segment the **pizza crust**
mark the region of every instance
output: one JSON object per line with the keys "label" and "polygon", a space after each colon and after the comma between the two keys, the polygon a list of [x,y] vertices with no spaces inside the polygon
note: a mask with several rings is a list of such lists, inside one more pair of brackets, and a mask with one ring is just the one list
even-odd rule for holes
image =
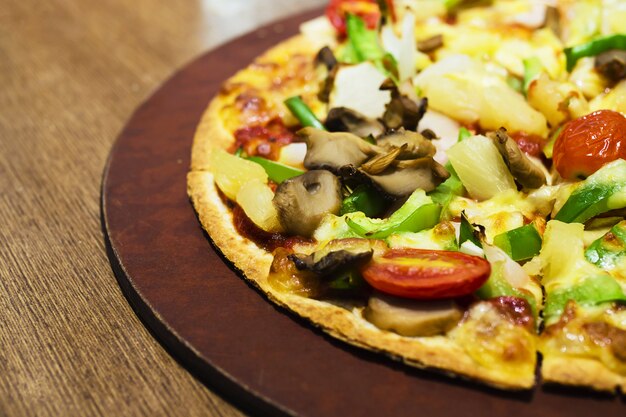
{"label": "pizza crust", "polygon": [[614,392],[620,387],[622,392],[626,392],[626,377],[613,372],[598,360],[568,356],[549,355],[543,359],[541,370],[541,375],[544,383],[552,383],[576,386],[585,386],[600,391],[609,391]]}

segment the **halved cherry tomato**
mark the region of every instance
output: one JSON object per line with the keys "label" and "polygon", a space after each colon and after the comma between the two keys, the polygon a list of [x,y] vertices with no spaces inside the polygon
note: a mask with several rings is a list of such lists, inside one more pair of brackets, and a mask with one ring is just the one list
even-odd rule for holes
{"label": "halved cherry tomato", "polygon": [[363,277],[371,286],[380,291],[389,294],[407,298],[422,299],[438,299],[458,297],[470,294],[477,290],[489,277],[491,270],[489,262],[482,258],[458,252],[407,248],[401,249],[390,249],[381,256],[374,258],[361,269]]}
{"label": "halved cherry tomato", "polygon": [[563,178],[572,180],[584,178],[592,174],[607,163],[622,158],[626,159],[626,118],[620,113],[610,110],[599,110],[588,115],[582,116],[567,123],[561,132],[554,145],[553,160],[556,169]]}
{"label": "halved cherry tomato", "polygon": [[326,9],[326,15],[331,23],[342,36],[346,34],[346,15],[351,14],[355,15],[363,19],[369,29],[375,29],[381,17],[380,9],[376,0],[331,0]]}

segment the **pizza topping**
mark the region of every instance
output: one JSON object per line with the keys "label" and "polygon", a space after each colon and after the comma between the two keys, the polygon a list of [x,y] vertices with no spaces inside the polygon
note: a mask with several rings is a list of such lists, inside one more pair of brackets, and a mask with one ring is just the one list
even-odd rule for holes
{"label": "pizza topping", "polygon": [[301,124],[301,125],[306,127],[310,126],[321,130],[325,130],[324,126],[321,122],[307,105],[300,96],[295,96],[285,100],[284,104],[298,120]]}
{"label": "pizza topping", "polygon": [[595,69],[611,81],[616,82],[622,79],[626,78],[626,49],[620,50],[615,49],[599,54],[595,59]]}
{"label": "pizza topping", "polygon": [[285,292],[306,297],[313,297],[318,295],[321,290],[320,282],[317,276],[311,272],[298,270],[294,264],[289,258],[290,250],[279,247],[274,252],[273,260],[268,277],[268,283],[276,290],[280,292]]}
{"label": "pizza topping", "polygon": [[311,236],[324,216],[329,213],[338,214],[340,209],[342,200],[341,191],[341,184],[338,178],[328,171],[322,170],[311,170],[302,175],[286,180],[277,187],[273,202],[277,210],[281,225],[287,233],[307,237]]}
{"label": "pizza topping", "polygon": [[380,293],[376,293],[369,299],[367,308],[363,312],[364,318],[382,330],[389,330],[404,336],[416,337],[421,336],[432,336],[445,333],[457,325],[463,314],[458,305],[452,300],[441,300],[429,301],[413,300],[395,297]]}
{"label": "pizza topping", "polygon": [[622,221],[612,227],[610,231],[603,236],[592,243],[585,251],[585,256],[587,260],[608,271],[621,267],[626,261],[626,221]]}
{"label": "pizza topping", "polygon": [[546,178],[542,170],[522,152],[514,140],[509,136],[504,128],[500,128],[490,136],[494,142],[497,148],[511,172],[514,178],[525,188],[539,188],[546,183]]}
{"label": "pizza topping", "polygon": [[[380,171],[374,166],[371,167],[376,169],[368,171],[366,168],[361,167],[358,172],[364,175],[378,188],[388,195],[394,198],[400,198],[405,197],[417,190],[422,190],[428,192],[433,190],[446,179],[450,176],[446,169],[431,157],[424,157],[422,158],[407,160],[394,160],[386,166],[384,170]],[[402,152],[403,148],[396,148],[399,154]]]}
{"label": "pizza topping", "polygon": [[526,298],[508,295],[510,296],[498,296],[487,301],[492,304],[500,314],[512,323],[527,328],[530,332],[535,330],[533,309]]}
{"label": "pizza topping", "polygon": [[376,140],[377,145],[387,150],[390,150],[395,147],[398,148],[404,146],[404,148],[397,158],[400,159],[413,159],[425,157],[431,157],[435,155],[436,149],[434,144],[419,133],[402,128],[399,130],[393,131],[380,137]]}
{"label": "pizza topping", "polygon": [[387,201],[380,196],[380,193],[371,186],[367,184],[361,184],[354,189],[350,194],[350,195],[343,200],[340,212],[341,215],[358,211],[363,213],[368,217],[379,217],[387,207]]}
{"label": "pizza topping", "polygon": [[564,127],[554,145],[553,156],[554,165],[561,176],[566,179],[573,180],[587,177],[595,172],[607,163],[620,158],[626,159],[626,117],[617,112],[609,110],[600,110],[571,121]]}
{"label": "pizza topping", "polygon": [[605,322],[591,322],[582,325],[583,329],[589,336],[596,345],[603,347],[609,346],[612,352],[618,360],[626,363],[626,330],[620,329]]}
{"label": "pizza topping", "polygon": [[357,136],[347,132],[329,132],[309,127],[299,130],[297,135],[307,143],[307,153],[304,162],[304,166],[308,169],[327,169],[336,172],[343,166],[348,165],[359,166],[378,151],[378,148]]}
{"label": "pizza topping", "polygon": [[356,212],[346,216],[346,222],[352,231],[360,236],[375,239],[382,239],[387,237],[393,233],[405,231],[415,232],[432,227],[438,223],[441,211],[441,207],[432,203],[432,199],[425,194],[423,190],[416,190],[402,206],[387,218],[383,219],[367,218],[364,213]]}
{"label": "pizza topping", "polygon": [[583,57],[595,56],[607,51],[617,49],[622,50],[626,50],[626,34],[616,34],[595,39],[589,42],[565,49],[564,51],[567,61],[567,70],[571,71],[578,60]]}
{"label": "pizza topping", "polygon": [[494,143],[484,136],[473,136],[458,143],[449,149],[447,153],[449,160],[470,196],[479,200],[486,200],[504,192],[517,189],[513,178]]}
{"label": "pizza topping", "polygon": [[291,143],[294,139],[294,134],[289,130],[279,118],[275,118],[264,124],[256,124],[237,129],[234,133],[235,140],[234,149],[242,148],[246,154],[252,156],[257,155],[274,160],[278,158],[281,147]]}
{"label": "pizza topping", "polygon": [[585,180],[578,184],[565,203],[554,217],[557,220],[565,222],[584,222],[599,214],[626,207],[626,161],[623,159],[618,159],[604,166]]}
{"label": "pizza topping", "polygon": [[489,276],[491,268],[488,262],[481,258],[457,252],[414,249],[391,249],[381,256],[374,257],[361,271],[365,280],[373,287],[381,292],[406,298],[423,299],[441,299],[458,297],[470,294],[476,290],[486,281]]}
{"label": "pizza topping", "polygon": [[381,14],[379,7],[376,0],[331,0],[326,9],[326,15],[330,22],[336,29],[340,35],[346,35],[346,19],[348,14],[356,15],[362,18],[369,29],[374,29],[378,24]]}
{"label": "pizza topping", "polygon": [[378,121],[374,119],[368,118],[354,110],[344,107],[337,107],[329,110],[325,123],[328,130],[332,132],[348,132],[360,137],[365,138],[370,136],[377,137],[384,133],[385,127]]}
{"label": "pizza topping", "polygon": [[423,98],[416,101],[404,94],[401,94],[395,83],[387,81],[380,89],[391,91],[391,100],[386,104],[384,113],[382,117],[382,121],[388,129],[394,130],[402,128],[412,131],[416,131],[419,122],[422,118],[427,110],[428,100]]}
{"label": "pizza topping", "polygon": [[369,240],[365,239],[343,239],[333,240],[329,242],[320,249],[308,255],[297,254],[293,254],[289,256],[299,270],[307,270],[323,277],[329,276],[349,269],[353,269],[363,264],[371,259],[373,252],[372,245]]}

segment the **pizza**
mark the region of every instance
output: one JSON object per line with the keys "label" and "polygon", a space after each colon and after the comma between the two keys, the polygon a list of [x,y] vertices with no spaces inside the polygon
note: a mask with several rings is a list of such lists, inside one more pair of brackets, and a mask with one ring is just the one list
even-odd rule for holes
{"label": "pizza", "polygon": [[454,0],[332,0],[323,16],[303,24],[299,34],[276,45],[223,83],[199,122],[193,144],[187,191],[201,224],[213,242],[238,271],[272,301],[345,342],[392,357],[411,366],[435,370],[507,390],[527,390],[538,384],[565,384],[612,392],[626,389],[626,28],[626,5],[618,0],[497,0],[485,2]]}

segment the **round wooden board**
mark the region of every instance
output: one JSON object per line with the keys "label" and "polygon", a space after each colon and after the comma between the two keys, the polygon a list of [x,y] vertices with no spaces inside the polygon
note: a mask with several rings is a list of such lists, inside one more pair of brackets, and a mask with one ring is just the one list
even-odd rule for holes
{"label": "round wooden board", "polygon": [[207,104],[225,79],[252,61],[256,55],[297,31],[299,23],[316,15],[320,11],[306,14],[260,29],[206,54],[179,71],[135,112],[113,148],[104,175],[102,189],[102,221],[109,257],[121,288],[138,315],[155,336],[187,369],[212,388],[217,390],[243,410],[257,414],[289,414],[305,416],[483,416],[487,415],[549,417],[589,414],[607,416],[623,414],[623,401],[618,398],[576,390],[539,388],[531,392],[508,393],[426,371],[421,371],[332,339],[301,320],[274,306],[235,273],[228,262],[217,252],[201,228],[186,194],[186,179],[194,130]]}

